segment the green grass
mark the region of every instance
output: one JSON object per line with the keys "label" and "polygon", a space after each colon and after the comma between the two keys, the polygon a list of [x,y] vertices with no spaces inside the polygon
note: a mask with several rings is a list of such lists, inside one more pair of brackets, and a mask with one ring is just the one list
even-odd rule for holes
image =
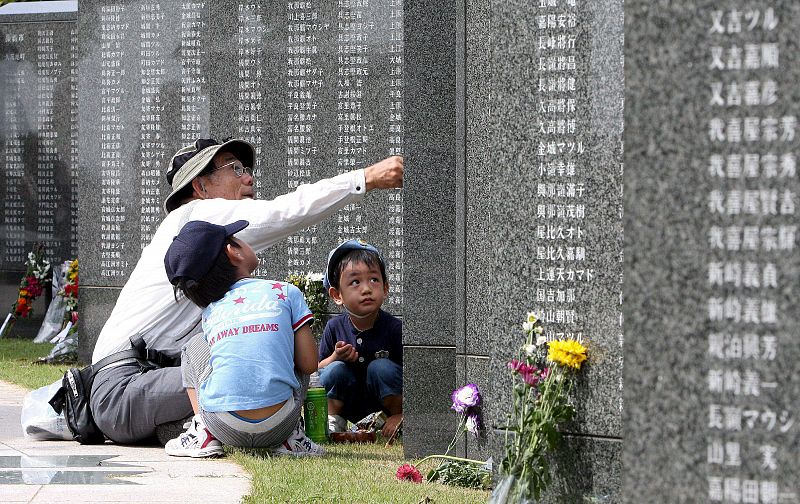
{"label": "green grass", "polygon": [[[229,449],[229,457],[247,470],[252,476],[252,493],[243,501],[248,504],[263,503],[413,503],[452,503],[462,504],[487,502],[490,492],[466,489],[433,483],[415,484],[396,480],[395,475],[397,469],[401,464],[414,462],[403,458],[402,446],[394,445],[385,449],[383,443],[373,444],[325,444],[327,454],[322,458],[294,459],[278,457],[271,458],[262,450]],[[419,469],[424,475],[435,462],[431,462]]]}
{"label": "green grass", "polygon": [[1,338],[0,343],[0,380],[12,383],[30,389],[35,389],[52,383],[61,378],[69,365],[65,364],[53,365],[36,363],[37,359],[47,356],[54,345],[47,343],[34,343],[30,340],[9,338]]}
{"label": "green grass", "polygon": [[[432,483],[415,484],[396,480],[395,473],[400,464],[415,462],[403,458],[402,446],[398,443],[388,448],[380,441],[378,444],[326,444],[327,454],[322,458],[299,459],[270,457],[265,450],[249,450],[226,448],[229,458],[244,468],[252,477],[252,492],[243,501],[248,504],[265,503],[333,503],[351,504],[372,503],[398,503],[465,504],[487,502],[489,492],[472,490]],[[50,365],[33,363],[39,358],[48,355],[53,345],[33,343],[29,340],[5,338],[0,340],[0,380],[13,383],[29,389],[34,389],[51,383],[62,377],[68,365]],[[424,475],[435,462],[430,462],[420,469]]]}

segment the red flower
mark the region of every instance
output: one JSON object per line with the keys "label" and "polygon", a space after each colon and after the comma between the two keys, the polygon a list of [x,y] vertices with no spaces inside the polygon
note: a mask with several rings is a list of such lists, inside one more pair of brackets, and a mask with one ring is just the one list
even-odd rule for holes
{"label": "red flower", "polygon": [[65,293],[67,296],[74,297],[78,297],[78,285],[76,284],[67,284],[64,288]]}
{"label": "red flower", "polygon": [[420,483],[423,479],[421,474],[418,469],[414,466],[410,464],[402,464],[398,469],[396,475],[397,479],[403,481],[411,481],[415,483]]}
{"label": "red flower", "polygon": [[19,298],[15,310],[15,315],[22,317],[27,317],[28,313],[30,312],[31,308],[26,298]]}
{"label": "red flower", "polygon": [[31,297],[35,298],[41,295],[43,290],[42,286],[34,276],[26,277],[27,290]]}

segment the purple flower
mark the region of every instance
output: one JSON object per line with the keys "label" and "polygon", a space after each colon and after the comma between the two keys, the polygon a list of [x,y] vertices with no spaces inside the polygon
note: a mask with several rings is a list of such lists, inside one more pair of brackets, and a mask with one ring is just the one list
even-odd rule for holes
{"label": "purple flower", "polygon": [[476,406],[481,403],[481,397],[477,385],[473,384],[468,384],[455,390],[452,395],[452,404],[451,408],[458,413],[464,413],[468,408]]}
{"label": "purple flower", "polygon": [[465,421],[465,427],[468,432],[470,432],[477,437],[479,436],[479,432],[481,428],[481,421],[478,413],[468,414]]}

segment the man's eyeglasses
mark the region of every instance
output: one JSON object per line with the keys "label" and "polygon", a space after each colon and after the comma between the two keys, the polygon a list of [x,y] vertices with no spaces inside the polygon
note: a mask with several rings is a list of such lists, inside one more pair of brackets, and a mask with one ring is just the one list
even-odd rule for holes
{"label": "man's eyeglasses", "polygon": [[249,167],[245,167],[241,162],[237,160],[219,166],[215,169],[218,170],[230,166],[237,177],[242,177],[242,175],[246,173],[252,177],[253,175],[253,168]]}

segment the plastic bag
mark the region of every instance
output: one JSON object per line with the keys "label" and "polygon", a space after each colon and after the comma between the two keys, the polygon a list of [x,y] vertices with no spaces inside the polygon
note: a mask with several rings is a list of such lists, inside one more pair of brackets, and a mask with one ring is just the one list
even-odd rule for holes
{"label": "plastic bag", "polygon": [[21,415],[21,422],[24,436],[28,439],[39,440],[73,440],[73,436],[67,426],[63,413],[57,414],[48,402],[63,384],[60,378],[58,381],[30,392],[24,397]]}

